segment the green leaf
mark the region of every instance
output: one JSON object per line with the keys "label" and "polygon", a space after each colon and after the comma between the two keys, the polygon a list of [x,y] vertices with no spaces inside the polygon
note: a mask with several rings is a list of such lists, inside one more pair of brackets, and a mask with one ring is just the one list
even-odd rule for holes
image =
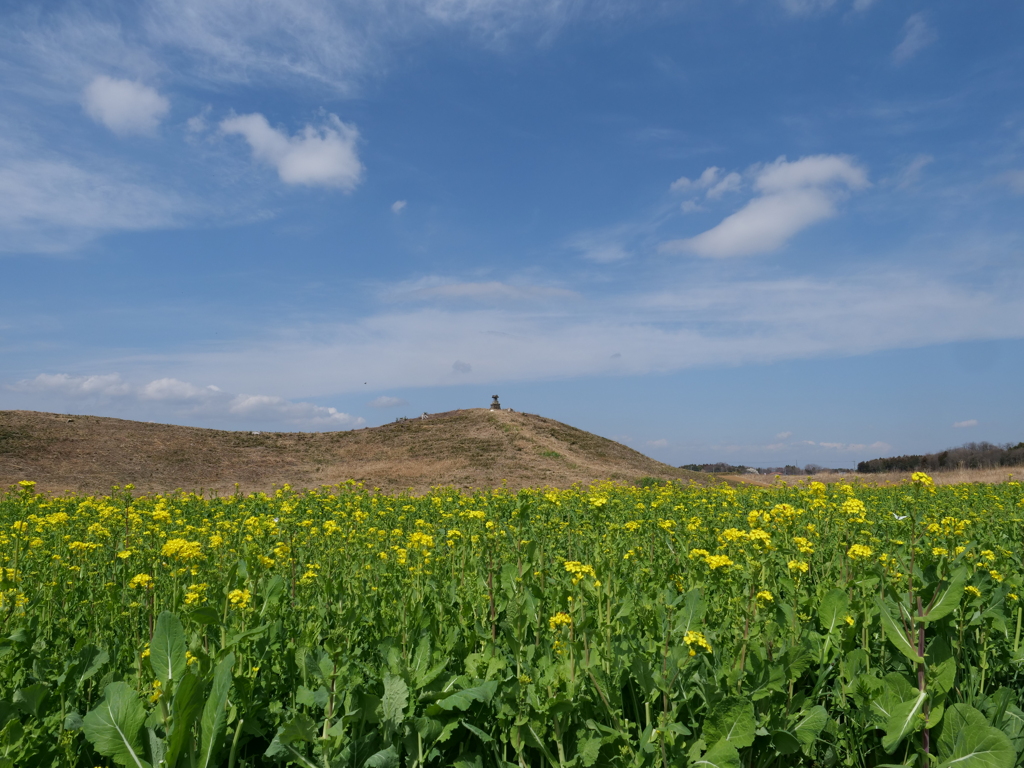
{"label": "green leaf", "polygon": [[886,724],[886,734],[882,741],[882,747],[888,754],[892,754],[904,738],[924,726],[924,721],[920,716],[928,694],[924,691],[919,691],[916,697],[897,706]]}
{"label": "green leaf", "polygon": [[948,754],[940,754],[940,759],[945,758],[938,768],[1013,768],[1016,761],[1016,753],[1008,737],[1001,731],[993,727],[986,725],[982,727],[965,729],[958,734],[952,752]]}
{"label": "green leaf", "polygon": [[216,765],[215,758],[226,728],[226,706],[229,692],[233,681],[231,671],[235,658],[232,652],[218,664],[214,672],[212,687],[203,710],[200,726],[201,731],[200,754],[196,764],[200,768],[210,768]]}
{"label": "green leaf", "polygon": [[964,594],[963,588],[968,578],[968,570],[966,566],[960,566],[952,575],[948,584],[937,595],[931,607],[922,620],[927,623],[933,622],[945,617],[959,606]]}
{"label": "green leaf", "polygon": [[799,751],[801,746],[800,742],[794,735],[787,731],[782,730],[772,733],[772,745],[779,754],[784,755],[792,754]]}
{"label": "green leaf", "polygon": [[820,704],[809,709],[798,721],[793,728],[793,733],[799,741],[805,752],[809,752],[828,722],[828,715],[826,709]]}
{"label": "green leaf", "polygon": [[819,605],[818,610],[818,616],[820,623],[826,634],[830,633],[842,622],[849,609],[849,599],[844,588],[836,587],[826,594]]}
{"label": "green leaf", "polygon": [[674,629],[677,634],[682,635],[700,626],[706,611],[706,603],[699,588],[693,588],[685,595],[682,608],[678,611]]}
{"label": "green leaf", "polygon": [[450,711],[454,710],[465,711],[476,702],[489,703],[498,686],[498,681],[487,681],[478,686],[458,691],[438,700],[427,709],[427,714],[435,715],[442,711]]}
{"label": "green leaf", "polygon": [[968,704],[958,703],[949,707],[944,715],[941,729],[937,741],[938,753],[944,759],[955,752],[957,739],[966,731],[988,727],[988,721],[981,712]]}
{"label": "green leaf", "polygon": [[490,743],[494,740],[491,735],[483,731],[479,728],[464,720],[460,722],[464,727],[479,738],[484,744]]}
{"label": "green leaf", "polygon": [[145,710],[137,694],[125,682],[114,682],[105,687],[103,699],[97,707],[85,715],[82,726],[84,734],[98,753],[114,760],[117,764],[137,768],[152,768],[141,756],[142,746],[139,736],[145,717]]}
{"label": "green leaf", "polygon": [[398,768],[399,764],[399,754],[394,745],[387,748],[376,753],[367,759],[364,764],[364,768]]}
{"label": "green leaf", "polygon": [[750,746],[754,742],[756,724],[753,703],[748,700],[731,697],[725,699],[716,706],[704,724],[702,735],[705,742],[714,744],[723,738],[738,749]]}
{"label": "green leaf", "polygon": [[158,616],[150,648],[150,662],[155,675],[165,687],[171,682],[179,680],[187,667],[186,658],[186,645],[183,627],[178,617],[168,611],[164,611]]}
{"label": "green leaf", "polygon": [[306,714],[297,714],[289,722],[278,728],[274,738],[264,754],[269,757],[285,758],[306,768],[319,768],[316,764],[310,761],[295,745],[299,743],[313,743],[316,738],[316,725]]}
{"label": "green leaf", "polygon": [[384,681],[384,694],[382,698],[382,720],[391,724],[396,727],[404,720],[404,711],[409,701],[409,691],[407,685],[403,679],[389,674]]}
{"label": "green leaf", "polygon": [[33,717],[38,717],[43,704],[48,697],[49,693],[49,689],[41,683],[37,683],[15,691],[12,701],[19,709]]}
{"label": "green leaf", "polygon": [[600,749],[602,745],[602,739],[599,737],[593,737],[582,740],[579,744],[577,755],[580,762],[585,768],[589,768],[596,763],[600,755]]}
{"label": "green leaf", "polygon": [[740,757],[737,748],[727,740],[723,739],[718,742],[699,759],[695,760],[690,764],[693,766],[705,766],[708,768],[741,768]]}
{"label": "green leaf", "polygon": [[203,683],[200,678],[187,671],[175,690],[171,706],[172,720],[167,735],[165,760],[167,768],[174,768],[193,727],[201,712],[203,701]]}
{"label": "green leaf", "polygon": [[923,658],[918,655],[916,646],[912,645],[899,623],[892,617],[883,601],[876,597],[875,602],[878,607],[883,628],[886,637],[898,650],[915,663],[923,663]]}
{"label": "green leaf", "polygon": [[195,609],[188,614],[189,618],[197,623],[207,625],[216,625],[221,623],[221,615],[214,607],[206,605]]}

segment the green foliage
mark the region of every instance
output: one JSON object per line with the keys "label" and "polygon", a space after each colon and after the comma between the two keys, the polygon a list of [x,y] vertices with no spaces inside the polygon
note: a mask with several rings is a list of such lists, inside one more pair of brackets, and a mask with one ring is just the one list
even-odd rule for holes
{"label": "green foliage", "polygon": [[463,494],[444,488],[422,497],[378,495],[353,484],[331,489],[206,499],[193,495],[50,499],[18,487],[0,499],[0,768],[37,765],[214,768],[413,766],[589,768],[909,766],[1007,768],[1024,765],[1024,650],[1021,646],[1024,496],[1018,484],[940,488],[920,478],[904,487],[875,488],[846,485],[733,489],[662,484]]}

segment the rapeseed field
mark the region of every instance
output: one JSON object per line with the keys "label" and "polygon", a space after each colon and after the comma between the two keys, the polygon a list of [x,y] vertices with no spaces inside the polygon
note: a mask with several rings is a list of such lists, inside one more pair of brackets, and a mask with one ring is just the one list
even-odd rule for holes
{"label": "rapeseed field", "polygon": [[27,480],[0,497],[0,768],[19,766],[303,766],[307,768],[422,766],[567,768],[571,766],[922,766],[1007,768],[1024,763],[1024,654],[1021,647],[1024,491],[1017,482],[935,487],[926,474],[898,487],[810,483],[800,487],[619,486],[464,493],[440,488],[424,496],[387,496],[353,483],[315,490],[205,498],[194,494],[135,496],[130,485],[103,497],[45,497]]}

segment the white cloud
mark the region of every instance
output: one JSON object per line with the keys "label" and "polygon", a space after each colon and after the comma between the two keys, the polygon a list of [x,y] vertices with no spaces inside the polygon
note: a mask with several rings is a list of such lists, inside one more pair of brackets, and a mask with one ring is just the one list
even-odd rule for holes
{"label": "white cloud", "polygon": [[787,439],[792,436],[793,433],[790,431],[784,431],[786,432],[781,432],[776,435],[777,439],[783,440]]}
{"label": "white cloud", "polygon": [[706,192],[706,197],[710,199],[718,199],[728,192],[739,190],[742,185],[742,177],[736,171],[728,174]]}
{"label": "white cloud", "polygon": [[957,341],[1024,337],[1024,318],[1019,297],[1024,288],[1021,278],[1009,275],[987,287],[973,286],[961,276],[872,269],[861,273],[849,272],[834,280],[801,277],[786,279],[688,279],[617,298],[528,306],[513,301],[502,306],[453,303],[411,310],[405,301],[354,322],[288,330],[259,340],[173,359],[179,379],[210,377],[237,391],[254,385],[284,394],[297,383],[293,371],[302,370],[301,392],[324,396],[363,391],[367,379],[382,388],[524,381],[595,375],[637,375],[701,367],[750,364],[866,353]]}
{"label": "white cloud", "polygon": [[914,185],[919,182],[924,168],[934,162],[934,157],[927,154],[922,154],[917,156],[912,160],[899,172],[896,185],[898,189],[904,189]]}
{"label": "white cloud", "polygon": [[667,447],[669,443],[667,439],[662,438],[645,442],[647,446],[657,448],[662,448]]}
{"label": "white cloud", "polygon": [[107,76],[98,76],[91,81],[84,91],[82,104],[89,116],[121,136],[135,134],[152,135],[171,106],[168,99],[152,88],[135,81],[114,79]]}
{"label": "white cloud", "polygon": [[168,413],[178,417],[226,418],[237,422],[242,419],[284,424],[294,427],[350,427],[362,425],[365,421],[334,409],[305,402],[295,402],[276,396],[239,394],[233,395],[213,386],[201,387],[175,378],[165,378],[134,386],[115,374],[83,376],[39,374],[36,378],[20,381],[8,387],[11,391],[41,395],[62,395],[74,401],[86,400],[128,404],[154,402],[170,405],[173,410]]}
{"label": "white cloud", "polygon": [[401,213],[403,209],[407,206],[407,200],[399,200],[394,202],[391,206],[392,212],[396,214]]}
{"label": "white cloud", "polygon": [[115,230],[144,230],[172,226],[191,207],[172,192],[150,187],[119,172],[116,167],[94,170],[80,167],[63,158],[25,160],[1,158],[7,160],[6,166],[0,169],[0,251],[58,252],[74,248],[104,232]]}
{"label": "white cloud", "polygon": [[389,396],[380,396],[367,403],[368,407],[379,408],[390,408],[408,405],[408,403],[405,399]]}
{"label": "white cloud", "polygon": [[255,113],[228,118],[219,123],[222,133],[242,135],[249,144],[255,158],[276,168],[281,181],[287,184],[336,187],[349,192],[361,181],[364,168],[357,155],[356,146],[359,135],[355,127],[342,122],[336,115],[329,115],[326,123],[318,128],[308,124],[298,136],[288,136],[285,132],[272,128],[262,114]]}
{"label": "white cloud", "polygon": [[726,257],[748,255],[772,251],[780,247],[796,234],[811,225],[836,214],[836,202],[843,197],[847,189],[862,189],[869,186],[865,171],[849,157],[840,155],[817,155],[789,162],[783,157],[754,171],[754,189],[762,193],[715,227],[694,237],[666,242],[660,247],[667,252],[690,252],[707,257]]}
{"label": "white cloud", "polygon": [[1015,192],[1024,194],[1024,170],[1011,170],[1013,171],[1008,171],[1001,176],[1001,179]]}
{"label": "white cloud", "polygon": [[699,178],[692,180],[686,177],[681,177],[675,181],[670,186],[670,190],[676,192],[680,191],[699,190],[706,189],[714,185],[718,178],[721,169],[715,166],[712,166],[705,169]]}
{"label": "white cloud", "polygon": [[792,14],[797,15],[806,15],[821,10],[825,10],[829,8],[834,4],[835,0],[781,0],[783,7]]}
{"label": "white cloud", "polygon": [[859,12],[865,11],[877,2],[877,0],[854,0],[853,6],[853,10]]}
{"label": "white cloud", "polygon": [[936,32],[926,19],[924,13],[917,13],[910,16],[904,24],[904,38],[893,51],[892,56],[894,63],[901,64],[912,58],[923,49],[934,42],[937,38]]}
{"label": "white cloud", "polygon": [[24,392],[32,391],[55,392],[76,396],[97,396],[114,397],[126,395],[131,392],[130,386],[122,380],[119,374],[113,374],[86,376],[73,376],[66,374],[40,374],[34,379],[21,381],[13,385],[11,389]]}
{"label": "white cloud", "polygon": [[399,284],[388,289],[383,295],[386,300],[406,302],[411,300],[455,302],[473,301],[485,303],[506,302],[529,302],[562,301],[579,298],[579,294],[570,290],[556,287],[526,284],[514,284],[497,281],[473,282],[458,282],[439,277],[427,277],[416,281]]}
{"label": "white cloud", "polygon": [[961,421],[952,423],[954,428],[965,428],[974,427],[978,425],[978,421],[975,419],[971,419],[969,420]]}

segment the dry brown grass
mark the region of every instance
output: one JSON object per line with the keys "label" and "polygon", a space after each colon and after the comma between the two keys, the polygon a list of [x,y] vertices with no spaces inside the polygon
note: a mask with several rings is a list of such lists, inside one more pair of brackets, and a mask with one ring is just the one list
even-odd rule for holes
{"label": "dry brown grass", "polygon": [[[877,486],[894,485],[909,482],[912,472],[864,473],[851,472],[845,473],[823,472],[812,475],[786,476],[752,475],[720,476],[724,479],[765,486],[778,482],[788,485],[795,485],[812,481],[831,483],[842,481],[847,482],[857,482]],[[1024,466],[990,469],[975,469],[963,468],[930,473],[936,485],[946,485],[966,483],[998,483],[1024,479]]]}
{"label": "dry brown grass", "polygon": [[691,479],[704,484],[718,482],[715,477],[667,466],[620,444],[543,417],[515,412],[467,409],[360,430],[325,433],[268,433],[232,432],[86,416],[75,416],[23,411],[0,411],[0,489],[23,479],[35,480],[41,492],[107,493],[113,485],[134,484],[139,493],[171,492],[176,489],[230,493],[238,482],[241,492],[268,491],[287,482],[296,488],[338,484],[350,479],[390,492],[409,490],[422,494],[434,486],[469,488],[567,486],[604,480],[634,483],[644,477]]}

